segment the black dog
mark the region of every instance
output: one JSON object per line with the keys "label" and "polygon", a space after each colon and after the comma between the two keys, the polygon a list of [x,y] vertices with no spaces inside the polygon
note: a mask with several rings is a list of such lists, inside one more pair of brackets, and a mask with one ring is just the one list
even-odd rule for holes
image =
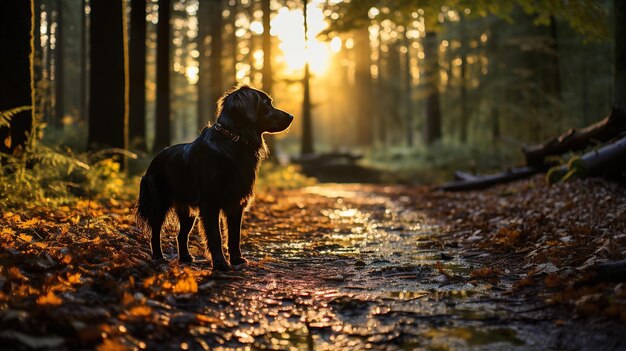
{"label": "black dog", "polygon": [[220,210],[225,216],[228,229],[228,249],[232,266],[246,263],[240,252],[240,231],[242,216],[253,198],[253,187],[260,162],[265,158],[267,151],[262,134],[281,132],[288,128],[294,116],[273,107],[270,97],[263,92],[246,86],[241,86],[226,93],[218,103],[218,118],[213,126],[205,128],[193,142],[175,145],[164,149],[156,155],[141,181],[136,213],[139,224],[150,228],[152,255],[154,259],[163,259],[160,236],[161,227],[170,209],[174,210],[179,220],[180,230],[177,237],[179,261],[192,262],[188,247],[188,236],[195,223],[197,208],[202,221],[206,241],[212,257],[213,269],[226,270],[229,266],[222,251],[220,220]]}

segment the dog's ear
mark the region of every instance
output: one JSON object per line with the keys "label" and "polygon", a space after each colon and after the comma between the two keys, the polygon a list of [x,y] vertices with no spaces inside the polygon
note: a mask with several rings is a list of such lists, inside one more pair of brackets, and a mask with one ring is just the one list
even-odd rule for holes
{"label": "dog's ear", "polygon": [[234,126],[240,126],[250,124],[255,124],[258,120],[258,111],[260,102],[260,98],[257,92],[250,88],[245,87],[241,87],[227,93],[218,101],[218,117],[224,124],[231,124]]}

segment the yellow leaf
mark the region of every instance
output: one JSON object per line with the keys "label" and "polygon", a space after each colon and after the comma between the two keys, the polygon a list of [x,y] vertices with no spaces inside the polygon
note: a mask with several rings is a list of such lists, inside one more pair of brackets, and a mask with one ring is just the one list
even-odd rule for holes
{"label": "yellow leaf", "polygon": [[22,240],[26,242],[32,242],[33,237],[29,235],[22,233],[17,236]]}
{"label": "yellow leaf", "polygon": [[4,142],[4,146],[5,144],[6,148],[10,148],[12,143],[11,136],[9,135],[5,138]]}
{"label": "yellow leaf", "polygon": [[135,306],[130,309],[129,312],[131,315],[141,317],[146,317],[151,315],[152,311],[150,307],[145,305],[138,305],[140,306]]}
{"label": "yellow leaf", "polygon": [[35,217],[18,224],[19,229],[20,228],[25,229],[31,227],[40,222],[40,219],[36,217]]}
{"label": "yellow leaf", "polygon": [[68,272],[67,275],[67,282],[71,284],[76,284],[80,283],[81,274],[79,273],[72,274]]}
{"label": "yellow leaf", "polygon": [[104,339],[102,344],[97,346],[96,350],[99,351],[123,351],[130,350],[130,348],[123,344],[121,341],[117,340],[108,339]]}
{"label": "yellow leaf", "polygon": [[62,299],[57,296],[51,291],[50,291],[46,294],[48,295],[43,295],[37,298],[37,303],[41,305],[59,305],[63,302]]}

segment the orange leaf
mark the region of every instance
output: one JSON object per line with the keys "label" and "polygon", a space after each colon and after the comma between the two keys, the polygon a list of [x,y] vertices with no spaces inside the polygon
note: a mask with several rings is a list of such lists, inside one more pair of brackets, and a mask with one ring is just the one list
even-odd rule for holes
{"label": "orange leaf", "polygon": [[146,317],[151,315],[152,311],[152,310],[149,306],[143,305],[138,305],[140,306],[135,306],[130,309],[129,312],[131,315],[141,317]]}
{"label": "orange leaf", "polygon": [[59,305],[63,302],[62,299],[57,296],[51,291],[50,291],[46,294],[48,295],[43,295],[37,298],[37,303],[41,305]]}

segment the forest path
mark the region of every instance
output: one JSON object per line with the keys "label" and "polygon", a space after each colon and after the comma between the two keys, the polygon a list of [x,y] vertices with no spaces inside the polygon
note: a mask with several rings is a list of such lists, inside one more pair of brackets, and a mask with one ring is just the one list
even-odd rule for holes
{"label": "forest path", "polygon": [[626,348],[623,332],[626,316],[624,284],[588,283],[579,289],[575,285],[585,275],[575,267],[619,253],[626,244],[626,220],[626,191],[614,185],[589,180],[547,188],[539,178],[500,189],[469,193],[443,193],[417,187],[327,184],[292,190],[261,192],[244,222],[243,252],[250,264],[228,272],[212,272],[208,260],[199,260],[204,250],[197,233],[192,234],[191,252],[199,261],[183,265],[177,261],[173,226],[166,227],[163,241],[167,262],[152,262],[148,242],[135,226],[131,203],[108,199],[97,201],[82,200],[71,206],[44,207],[3,212],[0,221],[0,345],[9,349],[208,350],[261,349],[284,350],[547,350],[618,350]]}
{"label": "forest path", "polygon": [[198,339],[213,345],[276,349],[321,350],[356,349],[459,349],[474,348],[499,350],[522,349],[543,349],[549,341],[554,322],[539,313],[544,307],[501,295],[509,283],[500,280],[497,285],[472,278],[471,272],[482,266],[462,258],[458,248],[446,246],[444,226],[410,205],[413,201],[398,188],[330,184],[260,197],[247,219],[244,252],[252,262],[240,271],[214,274],[208,297],[199,299],[204,306],[195,311],[210,316],[219,316],[222,323],[214,330],[198,331]]}

